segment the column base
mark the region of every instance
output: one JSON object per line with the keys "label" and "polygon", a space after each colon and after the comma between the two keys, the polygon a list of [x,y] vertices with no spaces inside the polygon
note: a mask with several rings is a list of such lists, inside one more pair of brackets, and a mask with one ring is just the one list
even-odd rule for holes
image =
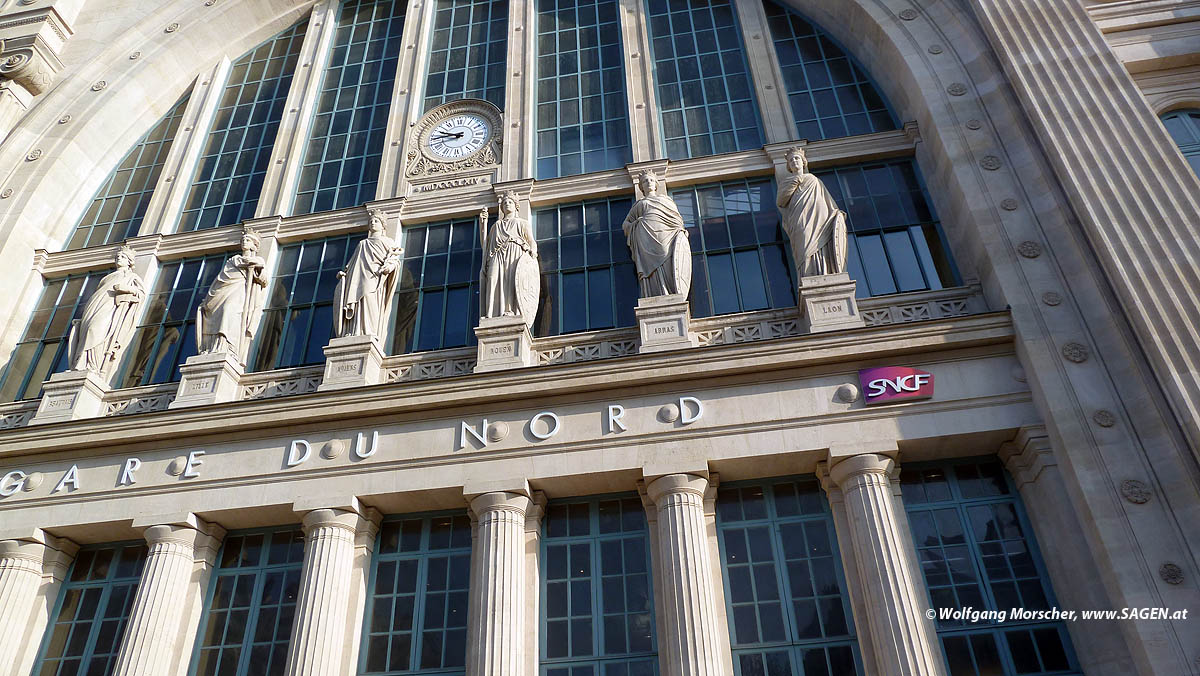
{"label": "column base", "polygon": [[635,309],[640,335],[639,353],[649,353],[695,347],[699,342],[690,333],[690,315],[687,297],[681,294],[640,298]]}
{"label": "column base", "polygon": [[102,414],[104,396],[109,390],[108,383],[98,374],[91,371],[77,370],[53,374],[43,385],[43,395],[36,413],[29,424],[34,425],[97,417]]}
{"label": "column base", "polygon": [[865,323],[859,312],[855,296],[856,283],[850,279],[848,273],[814,276],[802,278],[798,293],[802,332],[815,333],[864,327]]}
{"label": "column base", "polygon": [[231,352],[194,355],[187,359],[186,363],[180,367],[181,379],[175,400],[168,406],[169,410],[238,400],[239,379],[244,375],[244,367]]}
{"label": "column base", "polygon": [[531,334],[522,317],[513,316],[507,317],[481,318],[479,325],[475,330],[478,343],[477,360],[474,372],[478,373],[519,368],[536,365],[537,357],[533,350]]}
{"label": "column base", "polygon": [[382,362],[384,355],[378,339],[373,336],[360,335],[332,339],[324,348],[326,361],[323,379],[317,391],[329,391],[378,384],[384,381]]}

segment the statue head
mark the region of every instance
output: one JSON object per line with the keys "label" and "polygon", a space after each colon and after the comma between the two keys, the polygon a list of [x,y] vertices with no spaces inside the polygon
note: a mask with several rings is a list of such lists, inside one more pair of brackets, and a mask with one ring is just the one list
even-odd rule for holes
{"label": "statue head", "polygon": [[501,194],[498,201],[501,213],[508,216],[514,216],[518,213],[520,202],[520,197],[516,192],[510,190]]}
{"label": "statue head", "polygon": [[259,234],[252,229],[247,227],[243,230],[243,234],[241,240],[243,252],[246,255],[257,253],[261,244],[261,238]]}
{"label": "statue head", "polygon": [[651,170],[646,170],[639,173],[637,177],[638,184],[644,195],[652,195],[657,194],[658,187],[660,180],[658,176]]}
{"label": "statue head", "polygon": [[134,264],[136,254],[128,244],[124,244],[117,249],[114,255],[116,266],[120,269],[132,268]]}
{"label": "statue head", "polygon": [[805,150],[802,147],[798,146],[790,149],[787,154],[787,166],[789,171],[795,173],[807,173],[808,162]]}
{"label": "statue head", "polygon": [[380,209],[373,209],[368,212],[369,218],[369,233],[373,235],[383,234],[386,229],[386,213]]}

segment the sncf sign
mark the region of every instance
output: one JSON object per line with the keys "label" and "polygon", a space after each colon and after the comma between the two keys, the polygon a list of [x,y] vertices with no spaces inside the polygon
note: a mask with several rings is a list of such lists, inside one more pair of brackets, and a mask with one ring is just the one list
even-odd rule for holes
{"label": "sncf sign", "polygon": [[870,405],[931,398],[934,394],[934,378],[930,373],[907,367],[878,367],[859,371],[859,378],[866,405]]}

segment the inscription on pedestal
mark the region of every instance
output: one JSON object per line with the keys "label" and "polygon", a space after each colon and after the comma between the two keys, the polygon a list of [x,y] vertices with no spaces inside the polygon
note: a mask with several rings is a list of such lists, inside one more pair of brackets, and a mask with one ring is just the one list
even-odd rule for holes
{"label": "inscription on pedestal", "polygon": [[48,398],[45,404],[45,408],[48,410],[55,410],[68,409],[74,404],[76,396],[73,394]]}
{"label": "inscription on pedestal", "polygon": [[216,382],[216,377],[211,378],[205,378],[194,380],[189,383],[188,392],[194,394],[204,394],[213,392]]}
{"label": "inscription on pedestal", "polygon": [[340,375],[358,375],[363,373],[364,365],[364,360],[360,358],[335,364],[333,368],[336,373]]}

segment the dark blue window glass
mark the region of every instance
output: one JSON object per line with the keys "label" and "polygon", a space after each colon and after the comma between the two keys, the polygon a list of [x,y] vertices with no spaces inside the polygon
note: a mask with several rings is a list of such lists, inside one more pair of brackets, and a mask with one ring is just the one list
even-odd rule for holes
{"label": "dark blue window glass", "polygon": [[621,225],[633,202],[628,198],[614,198],[563,205],[535,211],[534,226],[543,278],[540,308],[534,326],[535,335],[542,336],[635,325],[634,307],[639,293],[636,273]]}
{"label": "dark blue window glass", "polygon": [[858,63],[822,30],[799,15],[772,0],[762,0],[800,139],[819,140],[896,129],[897,125],[887,105]]}
{"label": "dark blue window glass", "polygon": [[754,178],[704,185],[671,192],[687,227],[693,256],[693,278],[690,298],[692,316],[697,317],[792,306],[797,302],[794,275],[775,202],[774,186],[770,179]]}
{"label": "dark blue window glass", "polygon": [[205,297],[213,280],[224,264],[228,254],[215,254],[209,256],[185,259],[165,263],[159,271],[155,288],[145,301],[142,320],[131,341],[122,387],[131,387],[177,381],[180,377],[179,367],[189,357],[197,354],[195,318],[198,307]]}
{"label": "dark blue window glass", "polygon": [[405,517],[386,521],[380,530],[377,553],[374,557],[371,592],[366,615],[360,674],[443,674],[447,676],[460,676],[464,673],[471,555],[471,523],[466,513],[423,517]]}
{"label": "dark blue window glass", "polygon": [[260,45],[234,62],[218,108],[177,230],[184,232],[238,223],[254,215],[307,25],[305,20]]}
{"label": "dark blue window glass", "polygon": [[630,163],[631,155],[618,2],[614,0],[539,0],[537,23],[537,179],[543,179],[615,168]]}
{"label": "dark blue window glass", "polygon": [[298,187],[294,213],[303,214],[353,206],[374,199],[402,36],[406,4],[401,0],[346,0],[341,7],[329,62],[325,74]]}
{"label": "dark blue window glass", "polygon": [[[935,612],[969,607],[979,611],[1012,609],[1045,610],[1055,606],[1053,595],[1015,488],[1001,464],[993,458],[904,466],[901,476],[902,493],[919,560]],[[1063,622],[1024,621],[1012,618],[1002,623],[985,620],[975,623],[938,617],[937,630],[952,676],[1080,673]]]}
{"label": "dark blue window glass", "polygon": [[736,673],[740,676],[849,676],[860,673],[857,642],[831,515],[826,498],[814,476],[720,487],[717,498],[717,519],[727,606]]}
{"label": "dark blue window glass", "polygon": [[506,0],[436,0],[430,57],[424,97],[424,107],[426,111],[440,104],[465,98],[484,99],[503,110],[505,103],[506,63],[508,32],[508,4]]}
{"label": "dark blue window glass", "polygon": [[1168,113],[1161,117],[1162,122],[1195,172],[1200,175],[1200,110],[1181,110]]}
{"label": "dark blue window glass", "polygon": [[938,289],[957,284],[957,273],[936,216],[933,211],[912,160],[896,160],[815,171],[836,201],[849,216],[848,272],[857,283],[856,295],[861,298],[904,292]]}
{"label": "dark blue window glass", "polygon": [[674,160],[759,148],[763,144],[756,101],[735,11],[729,0],[647,0],[656,86],[667,157]]}
{"label": "dark blue window glass", "polygon": [[259,328],[257,353],[253,361],[255,371],[315,364],[324,362],[323,348],[331,339],[333,294],[338,280],[337,276],[365,235],[358,233],[319,240],[286,245],[280,248],[278,262]]}
{"label": "dark blue window glass", "polygon": [[79,674],[107,675],[112,673],[122,637],[133,603],[146,557],[146,546],[140,543],[81,548],[72,565],[69,578],[64,582],[33,673],[39,676],[65,676]]}
{"label": "dark blue window glass", "polygon": [[28,325],[9,362],[0,389],[0,401],[10,401],[40,397],[42,383],[51,375],[69,369],[68,339],[72,321],[78,319],[99,281],[111,270],[106,270],[48,281]]}
{"label": "dark blue window glass", "polygon": [[201,622],[191,673],[195,676],[213,676],[228,674],[235,676],[272,676],[284,674],[286,659],[300,583],[304,552],[304,534],[298,529],[279,529],[270,531],[234,533],[226,537],[221,550],[218,566],[214,570],[205,614]]}
{"label": "dark blue window glass", "polygon": [[475,345],[474,327],[478,324],[479,310],[478,280],[482,259],[482,250],[477,219],[462,219],[421,225],[405,226],[403,230],[405,255],[397,302],[394,352],[413,352]]}
{"label": "dark blue window glass", "polygon": [[552,503],[548,506],[544,523],[542,589],[541,675],[546,676],[652,676],[657,673],[657,653],[653,611],[648,528],[640,497],[632,496]]}
{"label": "dark blue window glass", "polygon": [[73,249],[119,242],[138,234],[142,221],[184,113],[190,93],[173,106],[161,120],[134,146],[110,175],[77,225],[66,248]]}

